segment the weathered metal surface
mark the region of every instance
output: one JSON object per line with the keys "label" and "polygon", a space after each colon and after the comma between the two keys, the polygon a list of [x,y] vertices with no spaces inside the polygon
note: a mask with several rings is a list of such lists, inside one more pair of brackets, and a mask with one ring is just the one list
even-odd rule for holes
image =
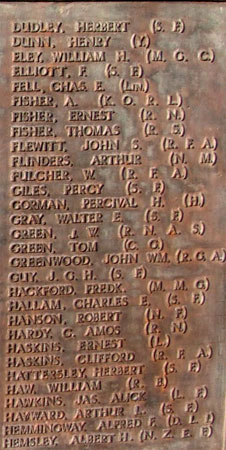
{"label": "weathered metal surface", "polygon": [[1,449],[83,449],[179,450],[224,449],[224,369],[225,235],[225,40],[226,4],[222,3],[157,2],[45,3],[1,2],[0,38],[1,208]]}

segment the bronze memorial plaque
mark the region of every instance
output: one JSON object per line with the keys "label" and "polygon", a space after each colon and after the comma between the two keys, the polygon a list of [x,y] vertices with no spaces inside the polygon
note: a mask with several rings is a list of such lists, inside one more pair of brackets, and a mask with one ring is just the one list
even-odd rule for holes
{"label": "bronze memorial plaque", "polygon": [[1,264],[1,373],[1,430],[0,449],[71,450],[225,450],[224,376],[225,284],[226,243],[225,239],[226,93],[226,2],[0,2],[0,106],[1,196],[0,200]]}

